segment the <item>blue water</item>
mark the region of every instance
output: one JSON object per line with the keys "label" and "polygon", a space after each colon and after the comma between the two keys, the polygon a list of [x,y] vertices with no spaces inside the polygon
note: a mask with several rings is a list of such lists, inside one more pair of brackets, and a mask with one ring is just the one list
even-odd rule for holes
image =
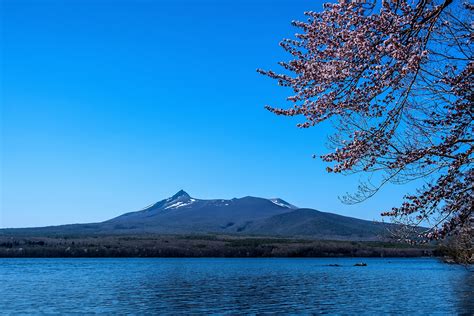
{"label": "blue water", "polygon": [[[444,315],[455,314],[470,315],[474,313],[474,274],[462,267],[443,264],[433,259],[214,259],[0,259],[0,311],[5,314],[16,313],[32,314],[59,313],[112,313],[155,314],[198,313],[209,314],[264,313],[301,314],[318,313],[341,314],[417,314],[421,315],[436,314]],[[353,264],[360,261],[366,262],[368,267],[354,267]],[[336,262],[343,267],[326,266]]]}

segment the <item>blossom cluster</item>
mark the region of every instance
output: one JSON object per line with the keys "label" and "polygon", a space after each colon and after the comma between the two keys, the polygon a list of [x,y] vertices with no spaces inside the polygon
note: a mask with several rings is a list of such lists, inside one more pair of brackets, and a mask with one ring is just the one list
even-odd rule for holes
{"label": "blossom cluster", "polygon": [[335,150],[320,157],[329,164],[327,171],[336,173],[369,172],[384,172],[382,184],[389,181],[402,183],[423,177],[429,184],[414,195],[407,196],[404,204],[382,214],[394,217],[414,216],[422,224],[431,223],[432,228],[424,235],[429,238],[445,237],[472,222],[473,196],[473,171],[474,63],[472,42],[474,38],[472,15],[474,6],[467,4],[455,7],[452,0],[422,0],[411,2],[406,0],[358,1],[341,0],[336,3],[325,4],[321,12],[306,12],[307,22],[294,21],[293,25],[302,31],[293,39],[284,39],[280,45],[292,56],[292,60],[278,63],[285,69],[280,73],[263,70],[257,71],[278,81],[279,85],[290,88],[294,92],[287,99],[292,105],[288,108],[265,107],[277,115],[305,117],[298,127],[307,128],[327,120],[334,123],[339,132],[332,138]]}

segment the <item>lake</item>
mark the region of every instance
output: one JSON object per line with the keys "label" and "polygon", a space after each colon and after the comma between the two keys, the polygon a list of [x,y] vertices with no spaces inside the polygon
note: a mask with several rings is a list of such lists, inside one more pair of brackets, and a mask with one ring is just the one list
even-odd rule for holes
{"label": "lake", "polygon": [[[435,259],[422,258],[412,259],[363,259],[359,258],[289,259],[284,258],[228,259],[207,258],[181,259],[146,258],[142,259],[0,259],[0,311],[7,314],[12,313],[38,314],[49,313],[111,313],[156,314],[197,313],[210,314],[263,313],[306,314],[310,313],[347,314],[451,314],[472,315],[474,310],[474,274],[462,267],[444,264]],[[367,267],[353,267],[354,262],[367,262]],[[339,263],[340,267],[328,266]]]}

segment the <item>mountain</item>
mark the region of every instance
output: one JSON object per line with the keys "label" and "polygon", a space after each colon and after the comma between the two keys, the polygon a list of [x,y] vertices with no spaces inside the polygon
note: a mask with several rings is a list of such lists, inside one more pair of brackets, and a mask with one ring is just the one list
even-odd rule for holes
{"label": "mountain", "polygon": [[240,235],[279,236],[342,240],[377,240],[383,238],[387,233],[388,224],[373,222],[305,208],[299,208],[279,198],[268,199],[248,196],[243,198],[203,200],[191,197],[186,191],[181,190],[171,197],[148,206],[141,210],[124,214],[115,218],[99,223],[66,225],[35,228],[11,229],[0,229],[0,235],[17,234],[42,235],[53,234],[70,234],[74,235],[91,234],[205,234],[210,233]]}

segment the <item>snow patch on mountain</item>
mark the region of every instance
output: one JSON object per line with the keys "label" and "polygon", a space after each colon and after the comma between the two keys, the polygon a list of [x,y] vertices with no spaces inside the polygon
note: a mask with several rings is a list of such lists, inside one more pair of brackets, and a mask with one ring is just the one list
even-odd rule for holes
{"label": "snow patch on mountain", "polygon": [[278,206],[292,209],[296,209],[297,207],[281,199],[277,198],[273,198],[268,200]]}
{"label": "snow patch on mountain", "polygon": [[192,199],[188,201],[190,202],[184,202],[180,201],[172,204],[164,208],[165,209],[175,209],[183,207],[190,205],[196,201],[193,199]]}

